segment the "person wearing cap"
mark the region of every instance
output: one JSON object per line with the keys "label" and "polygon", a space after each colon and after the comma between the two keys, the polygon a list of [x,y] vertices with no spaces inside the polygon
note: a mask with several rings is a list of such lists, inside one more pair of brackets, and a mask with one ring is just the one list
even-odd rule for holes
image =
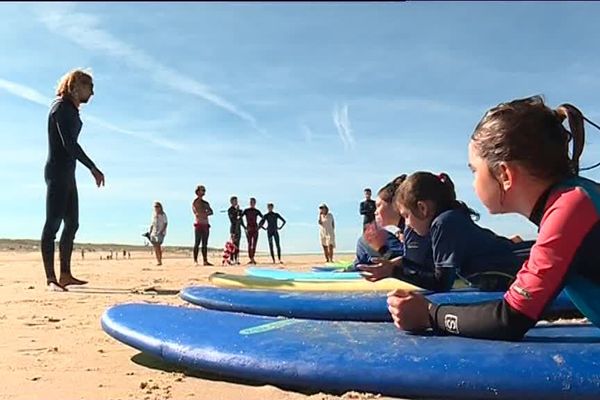
{"label": "person wearing cap", "polygon": [[320,240],[325,254],[326,262],[333,262],[333,250],[335,247],[335,226],[334,219],[333,215],[329,211],[329,207],[324,203],[319,204],[319,214],[318,221],[320,232]]}

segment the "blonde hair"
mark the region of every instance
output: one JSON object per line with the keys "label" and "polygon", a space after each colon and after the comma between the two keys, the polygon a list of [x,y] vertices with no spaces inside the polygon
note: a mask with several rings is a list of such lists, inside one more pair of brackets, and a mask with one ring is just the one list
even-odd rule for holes
{"label": "blonde hair", "polygon": [[79,98],[79,88],[84,84],[90,84],[93,80],[91,70],[87,69],[86,70],[80,69],[74,69],[62,76],[58,82],[56,89],[56,95],[60,97],[69,96],[76,99]]}

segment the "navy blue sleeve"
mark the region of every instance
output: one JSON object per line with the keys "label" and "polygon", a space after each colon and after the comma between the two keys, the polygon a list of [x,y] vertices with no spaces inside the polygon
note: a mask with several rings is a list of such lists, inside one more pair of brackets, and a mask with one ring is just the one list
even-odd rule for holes
{"label": "navy blue sleeve", "polygon": [[95,165],[89,157],[85,153],[77,142],[79,118],[75,111],[61,104],[53,115],[57,130],[63,145],[68,154],[82,163],[90,170],[97,169]]}
{"label": "navy blue sleeve", "polygon": [[406,227],[404,231],[404,248],[405,254],[403,259],[403,263],[413,266],[417,266],[421,269],[430,270],[434,269],[432,250],[431,239],[429,235],[422,237],[420,236],[409,227]]}
{"label": "navy blue sleeve", "polygon": [[392,259],[400,256],[404,256],[405,252],[404,244],[394,235],[390,232],[386,239],[386,244],[387,250],[384,252],[388,254],[388,259]]}
{"label": "navy blue sleeve", "polygon": [[455,270],[452,268],[442,268],[436,267],[432,270],[423,269],[413,263],[403,260],[402,266],[394,268],[393,277],[410,283],[424,289],[436,292],[443,292],[450,291],[454,284],[455,278]]}
{"label": "navy blue sleeve", "polygon": [[370,259],[371,255],[369,251],[370,247],[366,244],[362,236],[357,240],[356,249],[356,256],[353,262],[353,266],[352,270],[357,271],[357,265],[362,264],[371,264]]}
{"label": "navy blue sleeve", "polygon": [[[439,243],[441,239],[443,246],[449,243],[443,241],[449,230],[443,230],[444,226],[434,219],[430,232],[431,237],[421,237],[409,228],[405,230],[405,243],[404,243],[406,255],[403,259],[402,265],[394,270],[393,276],[397,278],[408,282],[425,289],[438,292],[449,291],[453,286],[456,276],[456,270],[452,265],[447,263],[447,258],[453,259],[454,253],[451,252],[452,247],[448,245],[446,250],[442,247],[443,252],[436,257],[434,245],[434,241]],[[432,251],[434,252],[432,261]]]}
{"label": "navy blue sleeve", "polygon": [[[467,259],[469,238],[465,236],[469,231],[468,226],[463,222],[469,222],[462,218],[451,214],[436,219],[432,224],[430,233],[431,237],[433,256],[433,261],[436,268],[452,268],[458,271],[464,266]],[[467,214],[464,218],[470,218]]]}

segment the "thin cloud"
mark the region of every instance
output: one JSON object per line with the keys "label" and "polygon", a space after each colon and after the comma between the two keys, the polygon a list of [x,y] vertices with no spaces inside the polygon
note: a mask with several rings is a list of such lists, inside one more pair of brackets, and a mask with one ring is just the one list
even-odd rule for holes
{"label": "thin cloud", "polygon": [[340,138],[346,150],[350,149],[354,149],[355,145],[355,140],[352,134],[352,131],[348,115],[348,105],[344,105],[340,107],[338,106],[334,107],[333,116],[334,123],[337,129]]}
{"label": "thin cloud", "polygon": [[[176,91],[201,98],[223,109],[245,121],[261,134],[266,135],[265,131],[259,127],[254,116],[245,111],[240,109],[229,101],[213,92],[209,87],[166,66],[143,52],[122,41],[100,27],[99,19],[89,14],[70,11],[71,6],[61,10],[53,8],[45,7],[38,13],[39,19],[51,31],[73,41],[85,49],[102,52],[126,62],[136,68],[147,71],[154,80],[171,88]],[[75,25],[73,21],[79,21]]]}
{"label": "thin cloud", "polygon": [[45,96],[33,89],[17,83],[5,80],[0,78],[0,89],[3,89],[9,93],[24,99],[40,105],[47,106],[50,102]]}
{"label": "thin cloud", "polygon": [[143,140],[150,142],[158,146],[169,149],[177,151],[182,151],[186,148],[184,146],[164,138],[150,136],[146,134],[122,128],[114,125],[100,118],[96,117],[92,115],[86,115],[81,117],[82,118],[100,127],[124,134]]}
{"label": "thin cloud", "polygon": [[[146,134],[125,129],[112,124],[98,117],[87,114],[82,116],[83,119],[101,127],[119,133],[128,135],[138,139],[150,142],[161,147],[173,150],[182,151],[185,147],[177,143],[162,138],[150,136]],[[21,84],[0,78],[0,88],[13,95],[37,104],[48,107],[47,106],[53,101],[34,89]]]}

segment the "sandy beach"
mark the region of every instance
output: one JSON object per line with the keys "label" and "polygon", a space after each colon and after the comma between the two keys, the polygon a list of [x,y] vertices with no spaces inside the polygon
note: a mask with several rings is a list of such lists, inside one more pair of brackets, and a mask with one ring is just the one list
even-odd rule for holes
{"label": "sandy beach", "polygon": [[[206,283],[209,275],[219,269],[242,274],[246,266],[230,267],[196,267],[185,252],[166,252],[162,266],[157,266],[149,251],[131,251],[131,259],[99,260],[107,251],[87,252],[84,260],[76,250],[73,255],[73,270],[75,275],[90,282],[87,286],[72,289],[69,293],[54,293],[46,290],[40,252],[4,249],[0,254],[0,301],[2,305],[0,316],[1,344],[0,373],[4,378],[0,384],[0,399],[240,399],[248,400],[269,399],[277,400],[300,399],[361,399],[382,398],[376,395],[350,392],[340,396],[318,393],[300,393],[266,385],[241,383],[208,376],[191,376],[143,356],[136,350],[120,343],[105,334],[100,327],[100,317],[106,308],[116,303],[136,301],[180,305],[185,304],[177,295],[177,291],[187,285]],[[323,255],[285,256],[285,268],[305,270],[316,263],[322,263]],[[211,261],[220,264],[220,253],[211,255]],[[269,261],[265,255],[258,255],[259,264]]]}

